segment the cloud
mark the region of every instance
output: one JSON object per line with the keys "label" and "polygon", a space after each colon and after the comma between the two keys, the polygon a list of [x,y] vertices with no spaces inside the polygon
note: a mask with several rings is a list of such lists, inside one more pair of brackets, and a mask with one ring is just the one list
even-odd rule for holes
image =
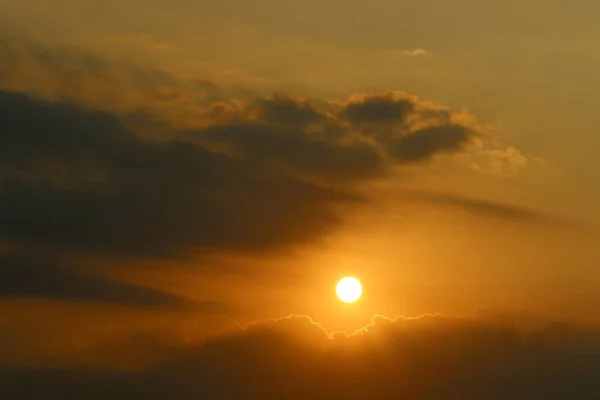
{"label": "cloud", "polygon": [[364,143],[335,144],[321,139],[308,137],[300,131],[295,129],[279,129],[268,124],[262,125],[256,124],[231,124],[207,128],[190,136],[206,139],[214,143],[222,143],[228,145],[234,156],[248,157],[273,166],[283,166],[289,172],[302,177],[324,178],[331,180],[358,180],[380,176],[384,168],[384,163],[382,157],[371,145]]}
{"label": "cloud", "polygon": [[[153,89],[158,84],[175,84],[176,80],[169,74],[150,68],[143,68],[128,64],[110,60],[94,54],[67,47],[50,47],[30,38],[5,34],[0,36],[0,58],[3,62],[3,66],[0,70],[0,82],[5,89],[14,89],[31,90],[48,95],[69,96],[81,96],[86,97],[86,91],[101,90],[97,85],[102,81],[105,85],[105,91],[116,92],[119,84],[124,84],[128,88],[135,87],[138,91],[147,86]],[[121,91],[125,91],[126,87],[121,87]]]}
{"label": "cloud", "polygon": [[428,162],[441,155],[462,155],[476,152],[484,159],[486,154],[497,158],[498,149],[486,153],[485,140],[487,132],[474,116],[464,112],[452,113],[449,109],[400,92],[388,92],[369,94],[354,94],[344,101],[327,101],[316,99],[302,99],[279,95],[268,98],[256,98],[248,101],[224,102],[216,103],[199,114],[198,129],[184,129],[180,131],[182,139],[199,142],[235,157],[250,158],[286,171],[300,178],[320,178],[331,181],[360,181],[387,176],[391,166],[411,165]]}
{"label": "cloud", "polygon": [[430,51],[429,53],[427,50],[419,48],[416,49],[403,51],[402,54],[408,56],[425,56],[430,55]]}
{"label": "cloud", "polygon": [[480,153],[471,155],[471,164],[474,169],[499,176],[513,176],[519,173],[521,169],[529,165],[532,161],[538,164],[544,165],[544,161],[535,157],[528,157],[515,147],[508,147],[493,149],[495,148],[482,149]]}
{"label": "cloud", "polygon": [[60,260],[53,260],[47,256],[42,259],[37,252],[30,249],[23,249],[0,253],[0,299],[21,298],[46,298],[64,300],[93,302],[138,307],[154,307],[178,310],[188,310],[201,313],[220,314],[226,314],[229,310],[224,304],[210,301],[198,302],[188,300],[180,296],[159,290],[118,281],[89,273],[79,266],[75,268],[63,265]]}
{"label": "cloud", "polygon": [[414,110],[414,104],[409,98],[402,98],[398,99],[394,98],[393,93],[387,94],[365,96],[361,98],[356,96],[347,103],[342,112],[342,116],[349,120],[353,124],[358,126],[371,124],[378,125],[399,125],[403,123]]}
{"label": "cloud", "polygon": [[31,38],[0,33],[0,89],[25,93],[45,99],[56,100],[68,100],[91,107],[119,113],[136,114],[142,112],[147,115],[160,116],[160,120],[180,119],[182,112],[195,108],[199,105],[227,98],[222,89],[207,81],[193,77],[184,79],[151,67],[138,65],[117,60],[72,47],[47,46]]}
{"label": "cloud", "polygon": [[477,215],[524,222],[557,223],[568,224],[568,221],[538,212],[538,211],[522,207],[476,198],[454,194],[438,192],[413,191],[403,190],[401,193],[401,197],[406,200],[411,200],[445,206],[454,207]]}
{"label": "cloud", "polygon": [[251,105],[256,107],[259,118],[276,124],[287,126],[305,127],[311,124],[317,123],[326,120],[326,116],[314,109],[308,101],[279,95],[276,95],[271,98],[259,98]]}
{"label": "cloud", "polygon": [[431,56],[432,54],[431,52],[425,49],[421,48],[417,48],[413,49],[401,50],[397,49],[385,50],[377,51],[377,53],[387,58],[391,57],[395,59],[409,57],[422,57]]}
{"label": "cloud", "polygon": [[[466,152],[473,146],[477,152],[484,134],[473,120],[452,114],[446,108],[419,100],[402,93],[355,95],[342,102],[317,101],[278,96],[222,104],[196,129],[164,130],[155,139],[124,122],[125,117],[72,101],[47,100],[21,93],[0,91],[0,125],[4,128],[0,137],[0,236],[8,241],[109,253],[166,256],[178,255],[192,247],[251,250],[272,249],[317,239],[340,225],[341,219],[335,210],[338,205],[352,205],[364,199],[353,194],[355,183],[387,177],[390,167],[426,162],[439,155]],[[461,204],[470,209],[487,210],[498,216],[516,215],[515,210],[505,213],[470,200]]]}
{"label": "cloud", "polygon": [[566,398],[593,399],[600,393],[597,383],[597,365],[600,360],[600,331],[593,327],[579,327],[567,324],[555,324],[532,331],[524,336],[514,327],[509,317],[486,312],[473,317],[449,317],[441,315],[426,315],[416,318],[388,318],[377,315],[369,325],[352,334],[330,333],[306,316],[294,316],[253,324],[238,332],[215,338],[198,347],[192,347],[168,360],[135,373],[124,373],[76,368],[5,369],[0,375],[3,388],[17,398],[44,396],[132,398],[195,398],[216,399],[239,398],[253,399],[274,398],[299,399],[378,399],[401,398],[426,399],[452,398],[461,399],[562,399]]}
{"label": "cloud", "polygon": [[401,136],[392,141],[390,148],[390,154],[396,159],[402,162],[416,162],[428,159],[436,154],[458,152],[467,146],[476,137],[476,133],[463,126],[457,125],[447,125],[424,128],[413,132],[407,135]]}
{"label": "cloud", "polygon": [[312,239],[340,223],[331,205],[356,201],[356,196],[306,183],[262,165],[211,152],[199,145],[176,140],[160,141],[143,140],[127,129],[116,116],[69,103],[46,101],[15,93],[1,92],[0,97],[0,152],[4,173],[0,182],[0,236],[11,241],[106,252],[149,254],[168,253],[190,247],[205,247],[251,249],[279,246]]}
{"label": "cloud", "polygon": [[510,205],[462,196],[458,196],[440,193],[429,193],[423,196],[426,201],[435,202],[448,205],[455,206],[474,213],[496,217],[505,219],[509,219],[525,221],[544,220],[544,216],[538,212],[524,208]]}
{"label": "cloud", "polygon": [[[159,126],[186,132],[181,138],[211,141],[219,147],[230,146],[241,156],[257,159],[296,174],[314,177],[320,173],[328,180],[347,179],[354,175],[359,180],[385,175],[390,164],[412,164],[430,161],[439,155],[477,154],[477,160],[468,161],[475,169],[485,171],[508,165],[506,156],[510,151],[499,146],[489,148],[481,144],[487,133],[482,125],[470,113],[454,112],[447,108],[397,91],[367,94],[353,94],[343,101],[301,98],[285,95],[269,97],[252,97],[242,100],[230,97],[223,89],[196,77],[175,77],[160,71],[121,63],[71,49],[49,48],[32,40],[13,37],[1,37],[0,42],[0,60],[6,60],[5,66],[0,72],[0,88],[10,91],[26,92],[45,99],[68,99],[72,102],[118,115],[147,135],[161,135]],[[519,159],[512,157],[522,167],[528,158],[522,155]],[[423,54],[423,49],[415,49],[411,54]],[[308,162],[314,152],[315,167]],[[298,147],[298,152],[291,151],[291,147]],[[475,147],[475,139],[481,140]]]}

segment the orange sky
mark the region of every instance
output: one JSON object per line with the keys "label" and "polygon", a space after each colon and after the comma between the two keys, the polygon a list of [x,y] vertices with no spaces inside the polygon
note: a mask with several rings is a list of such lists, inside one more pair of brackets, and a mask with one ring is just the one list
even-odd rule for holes
{"label": "orange sky", "polygon": [[[592,1],[511,1],[493,4],[469,0],[414,2],[383,0],[361,1],[204,1],[146,2],[6,0],[0,6],[0,308],[6,317],[0,323],[0,366],[55,364],[139,368],[161,362],[184,348],[203,345],[205,338],[238,331],[249,323],[294,315],[309,316],[318,326],[298,319],[299,329],[353,332],[372,323],[375,314],[391,318],[441,314],[433,325],[447,335],[445,318],[472,318],[479,325],[481,310],[512,318],[521,333],[550,321],[591,324],[600,323],[599,185],[597,82],[599,28],[592,17],[600,10]],[[357,303],[344,304],[334,295],[337,281],[348,274],[361,280],[364,294]],[[159,348],[138,338],[150,331],[162,339]],[[119,358],[123,336],[135,343],[127,357]],[[286,331],[288,320],[277,320],[275,332]]]}

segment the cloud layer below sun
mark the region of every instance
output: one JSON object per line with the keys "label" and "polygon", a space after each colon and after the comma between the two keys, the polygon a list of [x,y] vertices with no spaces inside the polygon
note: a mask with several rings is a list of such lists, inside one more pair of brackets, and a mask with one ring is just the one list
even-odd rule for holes
{"label": "cloud layer below sun", "polygon": [[[15,369],[0,376],[4,390],[21,398],[56,396],[67,399],[94,396],[98,398],[200,398],[220,399],[241,398],[254,399],[275,398],[298,399],[384,399],[404,397],[423,399],[455,398],[460,399],[529,399],[533,398],[556,399],[572,398],[591,399],[598,394],[596,365],[600,360],[600,329],[553,322],[527,332],[518,331],[510,317],[481,311],[476,317],[453,318],[440,315],[390,319],[376,315],[370,324],[352,334],[329,332],[306,316],[292,316],[251,324],[242,330],[211,339],[201,346],[170,347],[171,355],[161,362],[136,372],[123,372],[72,367]],[[158,340],[140,339],[141,347],[136,347],[136,340],[123,342],[132,352],[141,349],[145,352],[170,349]]]}

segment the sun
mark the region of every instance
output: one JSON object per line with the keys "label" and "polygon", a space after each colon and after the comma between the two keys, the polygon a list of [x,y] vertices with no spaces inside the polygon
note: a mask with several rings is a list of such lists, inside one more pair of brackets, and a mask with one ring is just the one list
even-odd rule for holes
{"label": "sun", "polygon": [[351,277],[345,277],[338,282],[336,288],[336,293],[340,300],[347,303],[351,303],[357,301],[361,297],[362,291],[362,286],[359,280],[355,278]]}

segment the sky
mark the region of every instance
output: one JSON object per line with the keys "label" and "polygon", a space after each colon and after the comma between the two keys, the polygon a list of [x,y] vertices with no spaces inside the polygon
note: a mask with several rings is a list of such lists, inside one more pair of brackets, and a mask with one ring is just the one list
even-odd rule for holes
{"label": "sky", "polygon": [[[79,1],[4,0],[0,5],[0,383],[16,398],[214,398],[531,399],[596,398],[600,344],[600,208],[599,112],[600,29],[596,23],[600,5],[588,0],[516,1],[269,0]],[[336,297],[335,284],[346,275],[359,278],[364,291],[358,302],[346,304]]]}

